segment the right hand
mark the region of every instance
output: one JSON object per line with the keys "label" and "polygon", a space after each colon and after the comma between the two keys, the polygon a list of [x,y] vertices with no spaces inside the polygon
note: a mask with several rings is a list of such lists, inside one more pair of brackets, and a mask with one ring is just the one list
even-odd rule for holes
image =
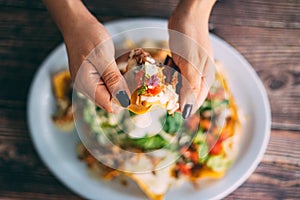
{"label": "right hand", "polygon": [[182,81],[182,87],[180,93],[180,108],[182,112],[183,118],[187,118],[201,106],[207,95],[210,87],[213,82],[215,74],[215,68],[212,49],[209,36],[208,21],[211,9],[215,2],[215,0],[182,0],[180,2],[170,18],[168,23],[169,31],[169,42],[174,62],[179,68],[184,79]]}

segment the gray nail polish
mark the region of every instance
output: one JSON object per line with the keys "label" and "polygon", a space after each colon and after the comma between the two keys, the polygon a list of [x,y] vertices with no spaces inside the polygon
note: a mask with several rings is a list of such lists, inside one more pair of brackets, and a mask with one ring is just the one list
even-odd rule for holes
{"label": "gray nail polish", "polygon": [[116,94],[116,98],[117,98],[122,107],[128,107],[130,104],[130,100],[127,94],[123,89],[122,91],[120,91]]}
{"label": "gray nail polish", "polygon": [[186,119],[190,116],[192,109],[193,105],[191,104],[186,104],[184,107],[184,108],[182,112],[182,116],[185,120]]}

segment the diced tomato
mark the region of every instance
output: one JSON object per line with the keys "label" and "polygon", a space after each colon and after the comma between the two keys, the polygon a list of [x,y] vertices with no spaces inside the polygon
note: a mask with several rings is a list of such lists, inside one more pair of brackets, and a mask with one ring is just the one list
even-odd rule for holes
{"label": "diced tomato", "polygon": [[196,151],[192,151],[186,147],[184,147],[180,149],[180,151],[181,155],[187,159],[188,159],[194,162],[195,163],[197,163],[199,158],[198,157],[198,152]]}
{"label": "diced tomato", "polygon": [[182,147],[180,150],[180,154],[183,155],[188,149],[188,147]]}
{"label": "diced tomato", "polygon": [[191,160],[195,163],[197,163],[199,159],[198,154],[196,151],[192,151],[194,152],[191,152],[190,157]]}
{"label": "diced tomato", "polygon": [[220,135],[219,140],[222,141],[223,141],[230,137],[230,135],[229,131],[225,130],[223,130]]}
{"label": "diced tomato", "polygon": [[151,94],[154,95],[155,95],[159,94],[162,90],[161,85],[160,87],[159,85],[155,87],[150,89],[149,87],[147,91]]}
{"label": "diced tomato", "polygon": [[219,155],[222,151],[222,142],[221,141],[217,141],[212,147],[209,153],[209,154],[214,155]]}
{"label": "diced tomato", "polygon": [[188,166],[183,163],[178,163],[177,165],[180,172],[183,174],[188,176],[191,175],[191,170]]}
{"label": "diced tomato", "polygon": [[211,123],[210,119],[202,119],[204,120],[200,120],[200,127],[204,130],[208,130],[210,128],[211,124]]}

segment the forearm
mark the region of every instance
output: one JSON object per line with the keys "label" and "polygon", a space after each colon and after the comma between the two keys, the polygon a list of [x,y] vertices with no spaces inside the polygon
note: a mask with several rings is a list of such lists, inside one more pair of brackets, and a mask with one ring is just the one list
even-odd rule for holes
{"label": "forearm", "polygon": [[216,1],[217,0],[181,0],[179,4],[179,6],[186,7],[187,10],[188,8],[189,13],[191,13],[194,15],[200,15],[206,20],[208,20],[212,9]]}
{"label": "forearm", "polygon": [[[184,16],[188,18],[193,21],[194,21],[196,18],[198,23],[208,23],[209,17],[216,0],[181,0],[173,13],[177,16]],[[176,19],[179,20],[181,19]]]}
{"label": "forearm", "polygon": [[72,30],[74,28],[80,23],[83,22],[83,23],[87,23],[91,22],[95,20],[94,16],[90,13],[82,2],[81,0],[43,0],[44,3],[51,15],[61,32],[62,32],[63,36],[68,35]]}
{"label": "forearm", "polygon": [[213,55],[209,38],[209,29],[208,25],[209,19],[211,12],[216,0],[181,0],[176,8],[173,13],[169,20],[169,29],[171,29],[182,33],[192,38],[198,42],[207,52],[212,59]]}

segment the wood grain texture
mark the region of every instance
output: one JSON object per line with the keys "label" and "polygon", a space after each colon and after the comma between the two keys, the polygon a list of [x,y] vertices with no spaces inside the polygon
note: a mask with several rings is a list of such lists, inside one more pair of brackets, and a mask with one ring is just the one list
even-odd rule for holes
{"label": "wood grain texture", "polygon": [[[269,146],[260,165],[252,176],[238,189],[225,199],[300,199],[300,103],[300,0],[283,1],[259,0],[230,0],[217,2],[210,20],[214,27],[214,33],[225,40],[239,51],[249,62],[261,78],[269,96],[272,110],[272,132]],[[0,199],[48,199],[52,200],[67,199],[82,199],[60,183],[51,173],[41,161],[34,148],[28,131],[26,115],[26,108],[28,91],[34,74],[47,55],[59,44],[63,41],[59,32],[40,0],[27,1],[23,0],[0,0],[0,91]],[[85,0],[86,4],[99,20],[104,22],[116,19],[132,17],[151,17],[168,18],[179,0],[152,1],[148,0],[139,1],[113,0],[106,1]]]}

